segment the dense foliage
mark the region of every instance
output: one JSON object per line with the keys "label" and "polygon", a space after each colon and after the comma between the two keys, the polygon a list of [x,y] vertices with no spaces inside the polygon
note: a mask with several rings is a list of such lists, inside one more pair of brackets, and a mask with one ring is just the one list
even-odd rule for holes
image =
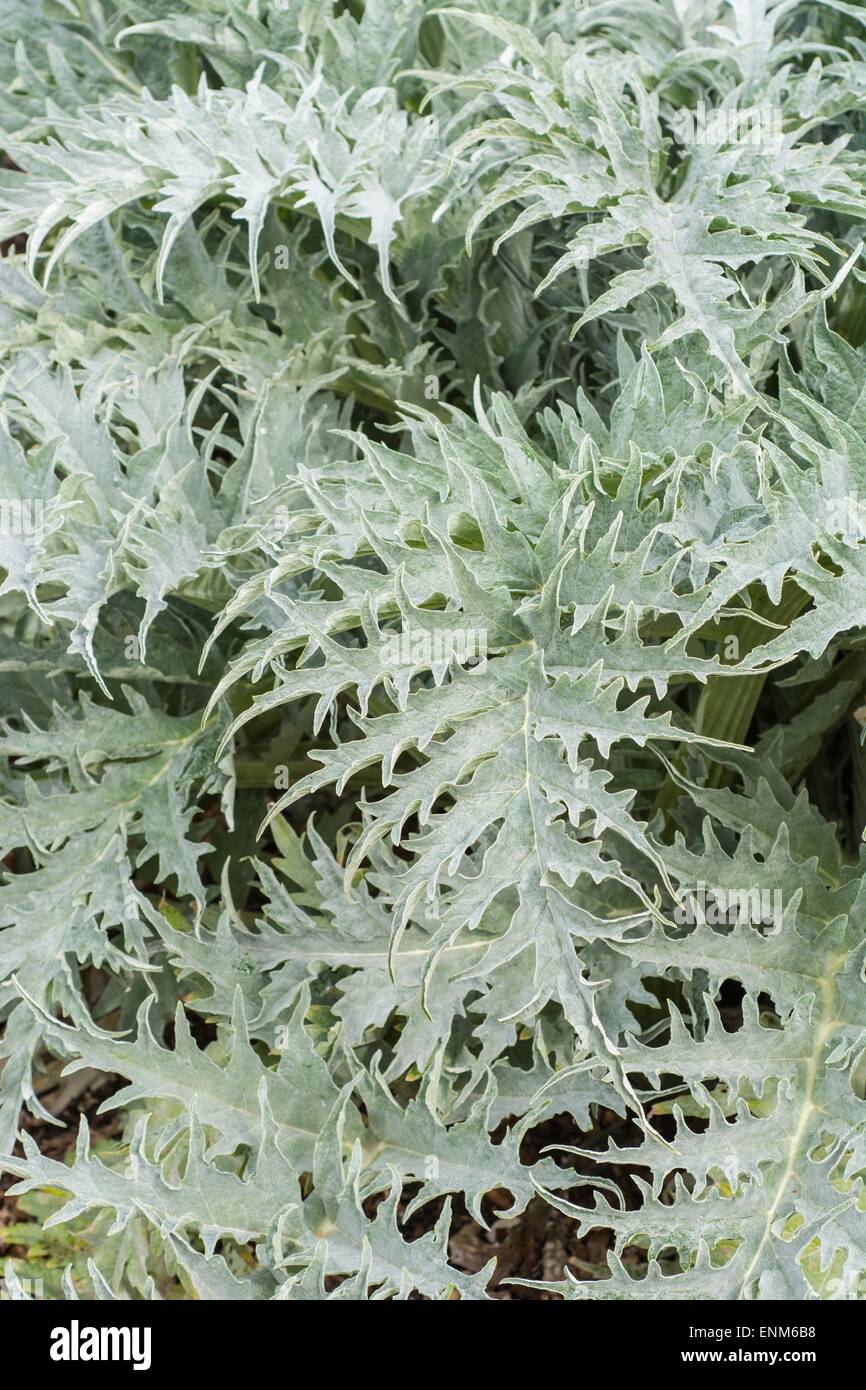
{"label": "dense foliage", "polygon": [[[0,1153],[14,1194],[64,1192],[41,1223],[70,1222],[94,1258],[68,1261],[65,1296],[291,1299],[528,1296],[526,1285],[570,1299],[857,1297],[866,1291],[864,889],[866,616],[866,278],[866,7],[835,0],[472,0],[463,9],[399,0],[0,0],[0,239],[0,704],[0,1059]],[[541,1208],[568,1234],[558,1266],[493,1258]],[[79,1146],[46,1150],[52,1087],[83,1068]],[[116,1078],[102,1107],[122,1115],[108,1139],[84,1088],[94,1074]]]}

